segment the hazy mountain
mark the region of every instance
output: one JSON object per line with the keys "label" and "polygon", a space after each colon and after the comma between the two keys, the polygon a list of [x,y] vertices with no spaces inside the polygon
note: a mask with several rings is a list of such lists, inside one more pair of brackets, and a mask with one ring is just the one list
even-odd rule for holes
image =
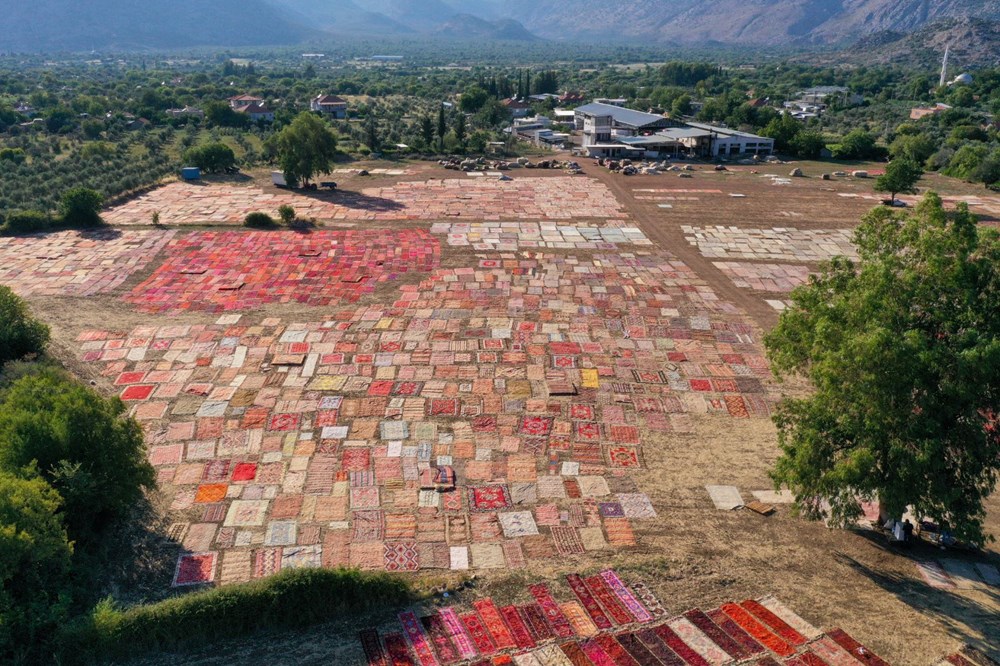
{"label": "hazy mountain", "polygon": [[524,25],[512,19],[501,19],[494,21],[490,21],[468,14],[458,14],[442,24],[435,30],[435,34],[457,39],[502,41],[532,41],[540,39],[527,30]]}
{"label": "hazy mountain", "polygon": [[594,38],[618,40],[640,39],[683,44],[719,43],[763,46],[789,44],[821,44],[853,41],[864,35],[889,30],[909,32],[937,19],[959,16],[1000,20],[1000,3],[995,0],[572,0],[449,0],[457,9],[492,18],[516,18],[534,33],[549,38]]}
{"label": "hazy mountain", "polygon": [[[431,31],[461,12],[454,7],[440,0],[355,0],[355,4],[368,11],[379,13],[418,31]],[[332,4],[339,4],[339,0],[332,0]]]}
{"label": "hazy mountain", "polygon": [[155,48],[170,48],[201,45],[226,46],[287,44],[300,42],[312,34],[312,30],[288,20],[281,11],[261,0],[145,0],[138,2],[131,0],[37,0],[33,2],[5,2],[0,15],[0,51],[41,51],[107,49],[137,50]]}
{"label": "hazy mountain", "polygon": [[339,35],[420,35],[454,38],[527,40],[539,36],[552,39],[619,41],[684,45],[734,45],[764,47],[791,45],[849,44],[869,35],[891,32],[905,35],[943,18],[1000,20],[1000,0],[209,0],[41,0],[25,3],[8,0],[0,16],[0,50],[87,50],[93,48],[143,49],[205,45],[230,46],[298,43],[323,31]]}
{"label": "hazy mountain", "polygon": [[391,18],[384,14],[368,9],[348,0],[270,0],[273,5],[283,12],[288,12],[287,17],[303,24],[313,25],[318,29],[339,34],[357,34],[378,36],[411,34],[415,32],[414,28]]}

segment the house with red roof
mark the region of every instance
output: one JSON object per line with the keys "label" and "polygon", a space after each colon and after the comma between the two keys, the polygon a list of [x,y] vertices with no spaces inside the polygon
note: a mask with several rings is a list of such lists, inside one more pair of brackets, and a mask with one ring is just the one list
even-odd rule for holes
{"label": "house with red roof", "polygon": [[347,101],[335,95],[320,95],[310,101],[310,109],[335,119],[345,119],[347,116]]}

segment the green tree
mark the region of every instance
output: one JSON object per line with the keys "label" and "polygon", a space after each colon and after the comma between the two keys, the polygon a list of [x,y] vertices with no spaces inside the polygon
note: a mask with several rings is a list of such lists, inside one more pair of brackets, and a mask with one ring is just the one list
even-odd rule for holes
{"label": "green tree", "polygon": [[894,159],[903,158],[918,164],[924,164],[927,160],[937,149],[937,143],[929,136],[923,133],[899,135],[890,145],[889,150],[890,154]]}
{"label": "green tree", "polygon": [[882,152],[879,148],[873,135],[859,128],[853,130],[843,137],[842,142],[833,150],[833,156],[838,159],[855,160],[876,159],[881,156]]}
{"label": "green tree", "polygon": [[463,151],[465,149],[467,134],[467,122],[465,114],[461,112],[458,112],[455,117],[453,125],[453,130],[456,140]]}
{"label": "green tree", "polygon": [[916,184],[923,172],[917,164],[907,158],[898,158],[889,163],[886,168],[885,173],[877,178],[874,189],[878,192],[889,192],[892,200],[895,200],[896,193],[914,193]]}
{"label": "green tree", "polygon": [[495,128],[501,125],[505,125],[509,124],[511,116],[510,110],[498,101],[494,99],[490,99],[479,111],[475,116],[476,124],[481,127]]}
{"label": "green tree", "polygon": [[781,152],[786,152],[790,151],[794,140],[798,134],[802,131],[803,127],[801,123],[789,114],[784,114],[779,117],[772,120],[762,129],[761,135],[775,139],[775,149]]}
{"label": "green tree", "polygon": [[206,120],[211,124],[217,126],[243,128],[250,126],[250,118],[246,114],[238,112],[233,109],[227,104],[223,102],[214,101],[206,104],[204,108],[205,116]]}
{"label": "green tree", "polygon": [[973,171],[971,175],[971,180],[984,183],[988,186],[994,185],[1000,181],[1000,149],[996,149],[980,163]]}
{"label": "green tree", "polygon": [[855,232],[859,263],[838,257],[807,285],[793,291],[793,303],[764,341],[776,374],[807,376],[815,390],[807,397],[785,399],[775,416],[782,453],[771,475],[776,484],[787,484],[806,514],[821,515],[821,500],[828,500],[833,521],[847,524],[861,512],[857,500],[879,500],[890,515],[900,516],[909,505],[917,516],[928,516],[948,526],[961,539],[983,542],[984,499],[993,492],[1000,467],[1000,314],[1000,241],[995,230],[979,229],[964,203],[950,220],[939,197],[931,193],[908,215],[881,206],[868,214]]}
{"label": "green tree", "polygon": [[420,124],[420,134],[426,148],[430,148],[433,144],[434,132],[433,122],[429,116],[425,115],[421,117]]}
{"label": "green tree", "polygon": [[77,115],[70,109],[66,107],[58,107],[51,110],[47,115],[45,120],[46,126],[49,132],[56,133],[70,129],[75,124]]}
{"label": "green tree", "polygon": [[682,94],[673,100],[670,113],[674,118],[689,115],[691,111],[691,106],[692,100],[690,95],[686,94]]}
{"label": "green tree", "polygon": [[826,142],[821,132],[810,130],[804,130],[796,134],[790,143],[790,151],[798,157],[806,159],[815,159],[821,157],[821,152],[826,146]]}
{"label": "green tree", "polygon": [[84,135],[87,139],[94,140],[99,139],[105,128],[105,126],[103,122],[99,120],[86,120],[80,125]]}
{"label": "green tree", "polygon": [[10,361],[19,359],[31,354],[42,354],[49,340],[49,328],[43,323],[34,319],[30,314],[27,303],[6,286],[0,284],[0,365]]}
{"label": "green tree", "polygon": [[320,118],[310,112],[302,112],[276,136],[276,145],[279,161],[289,186],[295,187],[300,182],[308,184],[315,174],[330,173],[337,151],[337,143],[335,135],[331,132]]}
{"label": "green tree", "polygon": [[0,161],[6,161],[16,165],[20,165],[24,163],[26,158],[25,151],[21,148],[2,148],[0,151]]}
{"label": "green tree", "polygon": [[548,70],[539,73],[535,78],[531,87],[534,94],[553,94],[557,93],[559,84],[558,79],[558,73],[552,70]]}
{"label": "green tree", "polygon": [[462,111],[468,113],[474,113],[482,108],[489,98],[487,91],[478,86],[472,86],[461,95],[459,106]]}
{"label": "green tree", "polygon": [[67,582],[73,550],[59,513],[62,502],[57,492],[40,477],[20,478],[0,471],[0,659],[6,660],[21,657],[44,637],[51,636],[59,624],[66,619],[71,599]]}
{"label": "green tree", "polygon": [[444,145],[444,138],[448,130],[444,106],[443,105],[439,107],[437,126],[437,134],[439,142],[439,149],[443,151]]}
{"label": "green tree", "polygon": [[381,137],[379,123],[377,118],[374,112],[370,111],[365,121],[365,140],[368,147],[371,152],[375,153],[379,152],[381,145]]}
{"label": "green tree", "polygon": [[100,216],[100,211],[103,204],[103,198],[97,191],[84,187],[75,187],[66,192],[61,199],[60,212],[64,223],[71,226],[80,226],[87,227],[101,225],[103,222]]}
{"label": "green tree", "polygon": [[213,142],[188,149],[184,154],[183,159],[186,164],[195,166],[207,173],[221,173],[234,168],[236,163],[236,157],[234,151],[227,144],[220,142]]}
{"label": "green tree", "polygon": [[983,161],[989,157],[989,147],[980,143],[962,145],[951,157],[946,168],[941,171],[947,175],[965,180],[971,180],[975,172]]}
{"label": "green tree", "polygon": [[58,491],[64,502],[67,531],[74,541],[92,545],[98,540],[106,527],[124,516],[142,496],[143,490],[155,487],[154,471],[147,460],[142,431],[136,420],[124,417],[126,406],[117,398],[105,399],[58,369],[44,368],[15,380],[0,396],[0,469],[25,478],[40,475]]}

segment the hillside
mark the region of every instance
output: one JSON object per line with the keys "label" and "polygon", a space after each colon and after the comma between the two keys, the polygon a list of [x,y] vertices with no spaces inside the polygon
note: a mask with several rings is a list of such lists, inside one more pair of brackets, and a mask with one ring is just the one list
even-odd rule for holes
{"label": "hillside", "polygon": [[490,21],[468,14],[460,14],[454,16],[435,30],[435,34],[455,39],[505,41],[536,41],[538,37],[530,32],[520,23],[512,19],[502,19],[494,21]]}
{"label": "hillside", "polygon": [[40,0],[30,3],[5,3],[4,11],[0,13],[0,51],[45,51],[106,49],[139,50],[154,48],[173,48],[204,45],[225,46],[288,44],[299,42],[313,34],[310,30],[287,19],[281,12],[262,0],[214,0],[210,2],[195,0],[147,0],[139,4],[128,0],[90,0],[83,2],[68,0]]}
{"label": "hillside", "polygon": [[996,66],[1000,61],[1000,22],[975,19],[947,19],[929,24],[910,34],[888,31],[876,33],[864,38],[840,54],[839,59],[862,63],[886,63],[938,65],[945,47],[951,46],[950,64],[955,74],[965,68],[980,66]]}
{"label": "hillside", "polygon": [[397,36],[414,34],[414,28],[370,8],[362,8],[350,0],[339,0],[335,3],[328,0],[272,0],[272,4],[289,18],[300,23],[314,26],[320,30],[340,35],[359,34],[373,36]]}

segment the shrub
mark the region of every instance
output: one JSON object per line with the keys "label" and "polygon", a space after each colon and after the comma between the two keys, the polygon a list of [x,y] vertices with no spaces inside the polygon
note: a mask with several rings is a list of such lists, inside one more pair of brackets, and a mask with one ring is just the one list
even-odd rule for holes
{"label": "shrub", "polygon": [[6,221],[3,226],[3,230],[8,233],[30,233],[44,231],[53,226],[53,221],[50,215],[40,211],[32,210],[20,211],[11,213],[6,217]]}
{"label": "shrub", "polygon": [[286,204],[279,207],[278,211],[281,222],[286,225],[291,224],[295,220],[296,214],[294,208],[291,206]]}
{"label": "shrub", "polygon": [[95,660],[138,656],[155,651],[175,650],[225,638],[244,636],[260,630],[299,628],[330,620],[354,618],[360,614],[381,608],[402,605],[412,600],[412,591],[402,578],[385,573],[363,572],[351,569],[318,569],[288,569],[268,578],[192,593],[153,604],[121,610],[108,601],[98,604],[90,615],[62,630],[57,651],[64,663],[88,663]]}
{"label": "shrub", "polygon": [[64,516],[70,537],[84,548],[96,543],[106,528],[125,515],[143,497],[143,489],[155,487],[155,474],[147,459],[142,430],[135,420],[123,417],[127,407],[118,398],[106,399],[59,369],[41,366],[36,372],[17,379],[0,394],[0,470],[21,476],[40,475],[57,490],[64,500]]}
{"label": "shrub", "polygon": [[261,212],[254,212],[247,215],[244,221],[244,226],[255,228],[272,228],[276,226],[276,222],[268,214]]}
{"label": "shrub", "polygon": [[102,221],[99,214],[104,198],[97,192],[88,188],[76,187],[68,191],[63,195],[60,209],[64,223],[70,226],[78,226],[87,227],[101,225]]}
{"label": "shrub", "polygon": [[33,354],[39,354],[43,352],[49,340],[49,330],[47,326],[31,317],[26,302],[15,294],[9,287],[0,285],[0,365]]}
{"label": "shrub", "polygon": [[15,165],[20,165],[24,163],[26,158],[25,151],[20,148],[2,148],[0,151],[0,161],[7,161],[12,163]]}

